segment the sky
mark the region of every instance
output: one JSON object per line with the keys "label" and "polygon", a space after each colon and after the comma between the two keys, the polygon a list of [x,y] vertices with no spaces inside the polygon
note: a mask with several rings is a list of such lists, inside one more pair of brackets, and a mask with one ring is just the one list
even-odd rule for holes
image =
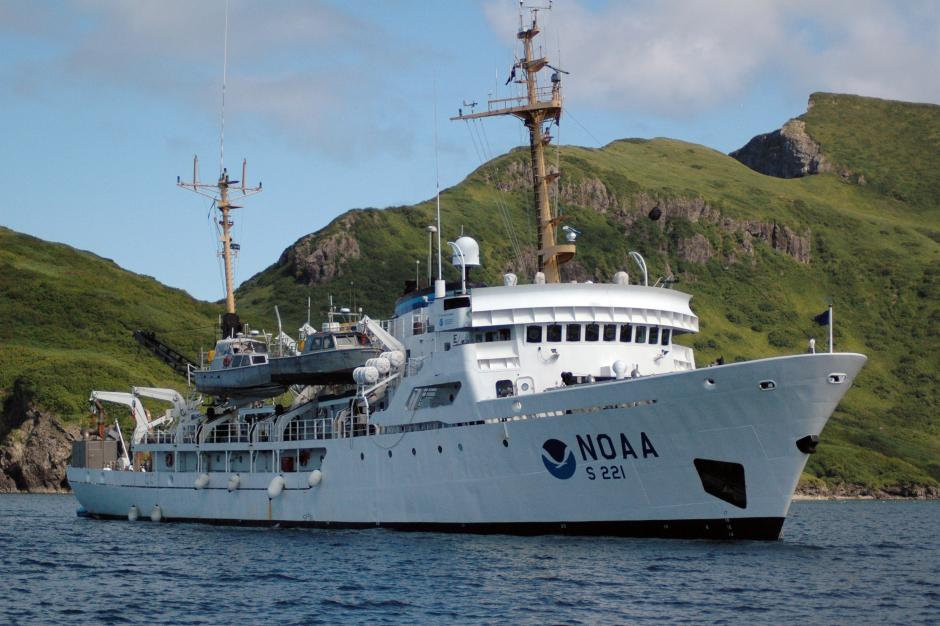
{"label": "sky", "polygon": [[[520,123],[510,118],[490,118],[475,136],[465,122],[447,121],[463,103],[512,96],[518,87],[504,84],[517,49],[519,3],[513,0],[277,1],[229,0],[227,64],[225,50],[225,0],[0,0],[0,225],[90,251],[208,301],[225,297],[208,200],[176,187],[176,176],[191,179],[193,155],[199,155],[201,181],[213,181],[219,173],[222,76],[226,64],[224,164],[240,174],[242,158],[248,158],[248,182],[263,182],[264,191],[236,210],[234,238],[240,245],[236,284],[274,263],[285,248],[351,208],[400,206],[433,198],[438,177],[443,189],[458,183],[483,162],[527,141]],[[542,53],[569,74],[564,77],[565,112],[557,138],[561,143],[597,147],[624,137],[672,137],[728,152],[804,112],[809,93],[827,91],[940,104],[940,2],[911,0],[710,0],[557,0],[540,14]]]}

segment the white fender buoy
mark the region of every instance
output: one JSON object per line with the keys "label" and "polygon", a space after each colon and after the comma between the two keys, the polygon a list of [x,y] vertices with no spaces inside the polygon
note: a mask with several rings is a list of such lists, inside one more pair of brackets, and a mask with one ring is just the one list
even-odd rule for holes
{"label": "white fender buoy", "polygon": [[624,379],[627,371],[627,364],[620,360],[618,360],[613,363],[612,368],[616,378],[619,380]]}
{"label": "white fender buoy", "polygon": [[278,475],[273,478],[270,483],[267,489],[267,492],[270,499],[275,498],[280,495],[283,490],[285,485],[285,481],[282,476]]}
{"label": "white fender buoy", "polygon": [[228,491],[231,492],[239,488],[240,480],[240,474],[235,474],[229,479],[228,484]]}
{"label": "white fender buoy", "polygon": [[139,510],[136,505],[132,505],[128,512],[127,519],[132,522],[137,521],[139,517]]}
{"label": "white fender buoy", "polygon": [[160,522],[162,519],[162,511],[159,505],[155,505],[150,514],[150,518],[152,522]]}
{"label": "white fender buoy", "polygon": [[308,485],[312,488],[317,486],[322,480],[322,474],[321,470],[317,469],[312,471],[309,475],[308,480]]}
{"label": "white fender buoy", "polygon": [[208,486],[210,479],[209,475],[205,473],[198,475],[195,481],[194,485],[195,489],[202,489]]}

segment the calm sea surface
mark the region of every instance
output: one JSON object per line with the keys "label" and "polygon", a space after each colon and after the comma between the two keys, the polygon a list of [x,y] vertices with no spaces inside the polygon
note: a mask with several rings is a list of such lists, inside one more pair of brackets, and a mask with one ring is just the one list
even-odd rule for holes
{"label": "calm sea surface", "polygon": [[782,542],[732,542],[597,538],[483,536],[367,531],[248,529],[202,525],[105,522],[75,517],[76,501],[70,496],[0,496],[0,623],[297,623],[716,623],[940,623],[940,502],[794,502]]}

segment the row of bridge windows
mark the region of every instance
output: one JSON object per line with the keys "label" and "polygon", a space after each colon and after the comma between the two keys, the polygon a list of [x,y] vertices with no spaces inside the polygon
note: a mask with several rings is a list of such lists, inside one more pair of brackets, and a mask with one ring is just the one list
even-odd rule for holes
{"label": "row of bridge windows", "polygon": [[567,324],[531,325],[526,327],[526,343],[541,343],[545,341],[550,343],[567,342],[578,342],[582,341],[593,342],[603,341],[608,342],[634,343],[666,346],[670,344],[671,336],[671,329],[654,326],[627,324],[598,324],[594,323],[584,324],[571,323]]}

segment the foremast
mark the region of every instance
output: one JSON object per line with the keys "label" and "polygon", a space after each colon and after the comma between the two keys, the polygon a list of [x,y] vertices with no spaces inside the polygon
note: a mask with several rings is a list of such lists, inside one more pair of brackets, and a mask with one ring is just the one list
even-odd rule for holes
{"label": "foremast", "polygon": [[261,192],[262,186],[260,182],[256,187],[246,187],[246,160],[243,159],[241,180],[230,180],[228,172],[224,165],[225,98],[227,77],[228,41],[229,24],[228,5],[226,1],[224,29],[223,64],[221,91],[219,151],[219,178],[217,182],[204,184],[199,182],[198,169],[198,156],[194,156],[193,165],[193,177],[191,182],[183,182],[178,175],[176,184],[213,200],[213,206],[220,214],[219,221],[221,250],[217,253],[223,257],[226,294],[226,313],[222,316],[221,329],[222,338],[229,338],[242,331],[242,326],[236,312],[232,256],[241,248],[232,241],[231,232],[234,222],[231,218],[231,210],[243,207],[230,203],[230,192],[234,192],[243,198]]}
{"label": "foremast", "polygon": [[[513,65],[510,81],[514,79],[516,70],[520,69],[525,77],[515,82],[525,84],[526,96],[488,100],[488,111],[482,112],[461,113],[450,120],[469,120],[495,116],[512,115],[521,120],[529,130],[530,150],[534,196],[534,207],[537,224],[537,270],[544,273],[546,283],[560,283],[560,266],[573,258],[577,247],[572,243],[556,244],[556,227],[561,219],[552,215],[548,188],[561,174],[556,170],[548,171],[545,162],[545,146],[551,142],[551,135],[543,129],[546,122],[559,123],[562,112],[561,75],[563,71],[551,66],[544,55],[535,59],[533,41],[540,31],[538,24],[538,8],[530,8],[531,21],[527,26],[520,15],[520,27],[516,37],[523,43],[524,57]],[[538,73],[547,67],[553,70],[550,86],[538,86]]]}
{"label": "foremast", "polygon": [[231,211],[243,207],[231,203],[231,194],[236,194],[241,198],[263,191],[261,182],[255,187],[247,187],[245,183],[247,162],[243,159],[241,180],[230,180],[227,169],[223,166],[217,183],[200,183],[198,176],[198,157],[194,157],[193,168],[193,178],[190,183],[177,178],[177,185],[194,191],[213,200],[214,207],[219,213],[220,238],[221,250],[217,253],[223,258],[226,293],[226,312],[222,322],[222,334],[224,339],[240,331],[241,325],[237,315],[234,293],[233,254],[239,250],[239,246],[232,241],[231,230],[234,223],[231,217]]}

